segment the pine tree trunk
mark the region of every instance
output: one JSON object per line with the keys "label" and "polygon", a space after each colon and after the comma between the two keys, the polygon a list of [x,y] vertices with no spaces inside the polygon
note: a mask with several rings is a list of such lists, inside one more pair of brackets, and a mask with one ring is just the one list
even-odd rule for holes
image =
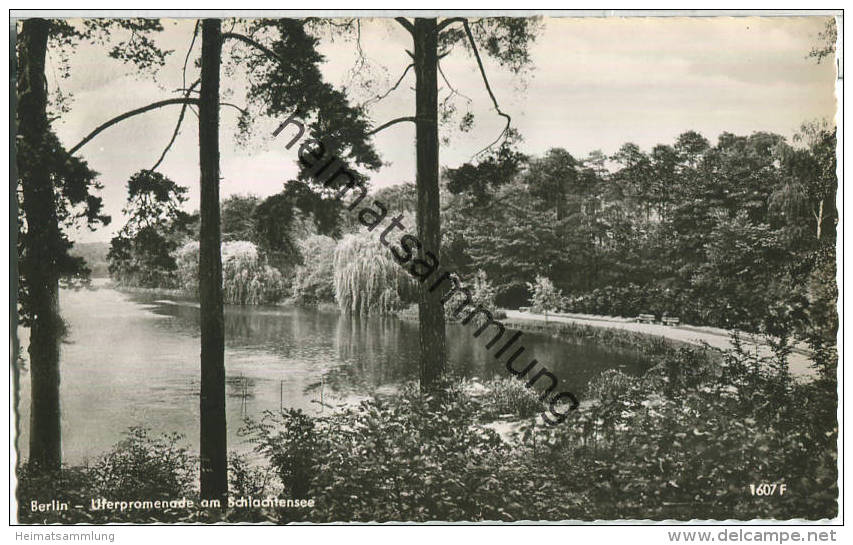
{"label": "pine tree trunk", "polygon": [[31,410],[29,456],[29,465],[33,470],[48,471],[57,469],[61,466],[60,385],[59,355],[62,325],[58,304],[58,277],[55,252],[59,250],[61,241],[56,210],[54,189],[49,168],[44,160],[40,160],[48,151],[45,137],[49,129],[46,110],[47,104],[47,88],[44,74],[49,25],[44,19],[28,19],[22,25],[17,104],[17,128],[18,142],[17,165],[23,195],[22,210],[26,223],[26,233],[22,235],[21,279],[28,293],[28,314],[31,318],[29,347],[31,382]]}
{"label": "pine tree trunk", "polygon": [[199,280],[201,343],[200,416],[201,498],[224,501],[227,495],[227,461],[225,395],[224,338],[219,188],[219,92],[221,53],[221,22],[217,19],[205,19],[202,24],[201,83],[199,105],[199,137],[201,174]]}
{"label": "pine tree trunk", "polygon": [[[421,259],[427,249],[440,260],[440,199],[439,195],[437,99],[437,32],[435,19],[416,18],[414,24],[414,59],[416,78],[416,158],[417,214],[418,239],[422,242]],[[430,293],[428,289],[431,282],[427,281],[421,284],[419,305],[420,385],[422,390],[432,390],[439,386],[446,367],[446,349],[445,322],[440,289]]]}

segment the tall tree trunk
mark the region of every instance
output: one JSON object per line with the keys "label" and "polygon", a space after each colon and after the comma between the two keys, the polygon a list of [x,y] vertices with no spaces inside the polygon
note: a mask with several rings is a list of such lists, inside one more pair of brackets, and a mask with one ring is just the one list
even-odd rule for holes
{"label": "tall tree trunk", "polygon": [[28,314],[31,318],[29,347],[31,382],[31,409],[29,459],[30,467],[44,472],[57,469],[61,466],[60,383],[59,359],[62,325],[58,304],[58,276],[55,256],[61,244],[51,172],[45,161],[39,159],[48,155],[46,138],[49,128],[46,111],[47,103],[47,88],[44,74],[49,25],[44,19],[29,19],[22,24],[17,106],[17,133],[20,138],[18,145],[17,166],[23,194],[22,209],[26,223],[26,233],[22,236],[21,279],[28,294]]}
{"label": "tall tree trunk", "polygon": [[205,19],[202,24],[201,84],[199,106],[200,184],[201,193],[200,206],[199,296],[200,300],[201,350],[200,408],[200,436],[201,498],[225,500],[227,493],[227,461],[225,395],[224,338],[219,187],[219,94],[221,51],[221,22],[217,19]]}
{"label": "tall tree trunk", "polygon": [[[440,206],[438,164],[437,79],[437,38],[436,19],[416,18],[414,24],[414,59],[416,78],[416,130],[417,172],[416,176],[417,198],[417,224],[418,236],[423,245],[420,253],[422,258],[428,249],[440,260]],[[446,349],[445,322],[440,290],[429,292],[430,281],[421,283],[419,306],[419,331],[420,353],[419,365],[421,390],[430,390],[436,387],[445,373],[446,363]]]}

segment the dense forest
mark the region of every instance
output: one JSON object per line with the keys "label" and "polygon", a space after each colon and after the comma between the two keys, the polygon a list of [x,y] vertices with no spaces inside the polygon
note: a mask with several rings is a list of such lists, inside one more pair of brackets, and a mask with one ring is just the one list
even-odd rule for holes
{"label": "dense forest", "polygon": [[[479,271],[493,287],[495,304],[511,308],[529,305],[533,293],[528,285],[540,277],[548,278],[560,295],[549,310],[634,317],[642,313],[675,316],[685,323],[775,334],[780,322],[806,335],[814,323],[829,324],[834,266],[836,169],[834,129],[822,122],[803,124],[793,143],[776,134],[720,135],[715,145],[696,132],[686,131],[671,144],[660,144],[647,152],[628,142],[610,157],[597,151],[579,160],[563,148],[553,148],[542,157],[526,156],[507,146],[477,163],[444,169],[441,188],[442,254],[445,265],[471,284]],[[235,195],[222,201],[224,280],[229,304],[272,303],[282,300],[308,305],[339,302],[342,309],[360,312],[395,312],[417,300],[386,248],[335,200],[313,194],[305,182],[291,180],[282,193],[267,198]],[[141,220],[134,216],[112,243],[110,266],[114,278],[123,284],[147,287],[180,288],[195,296],[195,273],[184,264],[193,261],[193,224],[176,209],[181,193],[164,189],[161,215],[145,218],[145,229],[137,228]],[[416,197],[413,183],[373,190],[372,197],[393,212],[408,214],[400,223],[413,227]],[[374,275],[335,284],[335,277],[360,258],[371,262]],[[239,241],[252,251],[240,256],[227,250]],[[239,282],[253,284],[258,295],[245,296]],[[363,305],[352,306],[352,290],[362,290]],[[361,240],[357,251],[348,247]],[[349,259],[335,259],[348,251]],[[158,207],[144,206],[147,214]]]}

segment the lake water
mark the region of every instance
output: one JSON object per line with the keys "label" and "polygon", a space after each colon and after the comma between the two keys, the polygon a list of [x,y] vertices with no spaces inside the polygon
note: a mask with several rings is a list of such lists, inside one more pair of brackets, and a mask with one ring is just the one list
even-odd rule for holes
{"label": "lake water", "polygon": [[[104,287],[92,290],[61,292],[61,309],[71,331],[61,353],[61,394],[64,461],[75,465],[107,451],[129,426],[143,424],[158,432],[180,432],[194,451],[198,446],[199,338],[198,307],[191,303],[165,300],[160,296],[130,295]],[[247,452],[250,448],[237,433],[245,417],[284,406],[303,409],[310,414],[328,413],[333,407],[392,390],[405,381],[417,379],[418,324],[391,317],[352,318],[338,313],[285,307],[226,307],[225,311],[228,448]],[[645,366],[639,353],[590,344],[570,345],[539,334],[524,333],[517,345],[527,348],[514,366],[520,370],[534,357],[562,380],[558,391],[570,391],[581,397],[588,381],[608,367],[639,375]],[[447,326],[449,367],[461,376],[485,378],[510,375],[484,346],[490,336],[472,337],[473,327],[458,325]],[[21,372],[19,449],[23,456],[27,456],[29,413],[29,372]],[[19,333],[26,361],[27,330],[20,329]]]}

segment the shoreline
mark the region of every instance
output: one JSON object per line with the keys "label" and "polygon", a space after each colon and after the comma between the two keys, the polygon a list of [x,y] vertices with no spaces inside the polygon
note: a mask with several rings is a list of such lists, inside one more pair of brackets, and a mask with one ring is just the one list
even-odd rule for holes
{"label": "shoreline", "polygon": [[[669,326],[658,324],[637,323],[626,318],[563,314],[549,314],[547,322],[544,315],[514,310],[505,310],[507,317],[504,323],[508,326],[512,323],[536,323],[547,329],[553,328],[552,324],[570,324],[629,332],[650,337],[664,338],[670,341],[695,346],[707,345],[720,350],[727,350],[733,347],[730,338],[731,331],[716,328],[692,326]],[[795,347],[789,357],[789,366],[792,377],[798,378],[814,376],[808,351],[801,347]],[[755,350],[762,355],[770,354],[770,349],[761,335],[741,333],[741,337],[744,347]]]}
{"label": "shoreline", "polygon": [[[545,315],[524,311],[505,309],[498,309],[507,316],[498,320],[509,328],[532,330],[528,324],[538,328],[532,331],[548,335],[555,333],[553,324],[571,324],[626,332],[648,338],[661,338],[677,345],[700,346],[706,345],[719,350],[726,350],[732,348],[730,337],[732,331],[705,326],[682,325],[670,326],[659,324],[638,323],[628,318],[611,316],[561,313],[548,314],[547,321]],[[127,293],[144,293],[172,297],[184,301],[196,301],[179,289],[128,287],[115,285],[110,279],[99,279],[98,287],[104,287]],[[811,367],[810,352],[802,345],[795,345],[789,357],[791,375],[798,378],[815,376]],[[770,349],[761,335],[747,333],[741,333],[741,338],[745,347],[756,350],[763,355],[769,354]],[[401,311],[392,315],[400,320],[417,322],[418,318],[416,314]],[[318,305],[317,309],[323,311],[338,310],[333,303]],[[295,306],[291,299],[285,299],[273,305],[284,307]]]}

